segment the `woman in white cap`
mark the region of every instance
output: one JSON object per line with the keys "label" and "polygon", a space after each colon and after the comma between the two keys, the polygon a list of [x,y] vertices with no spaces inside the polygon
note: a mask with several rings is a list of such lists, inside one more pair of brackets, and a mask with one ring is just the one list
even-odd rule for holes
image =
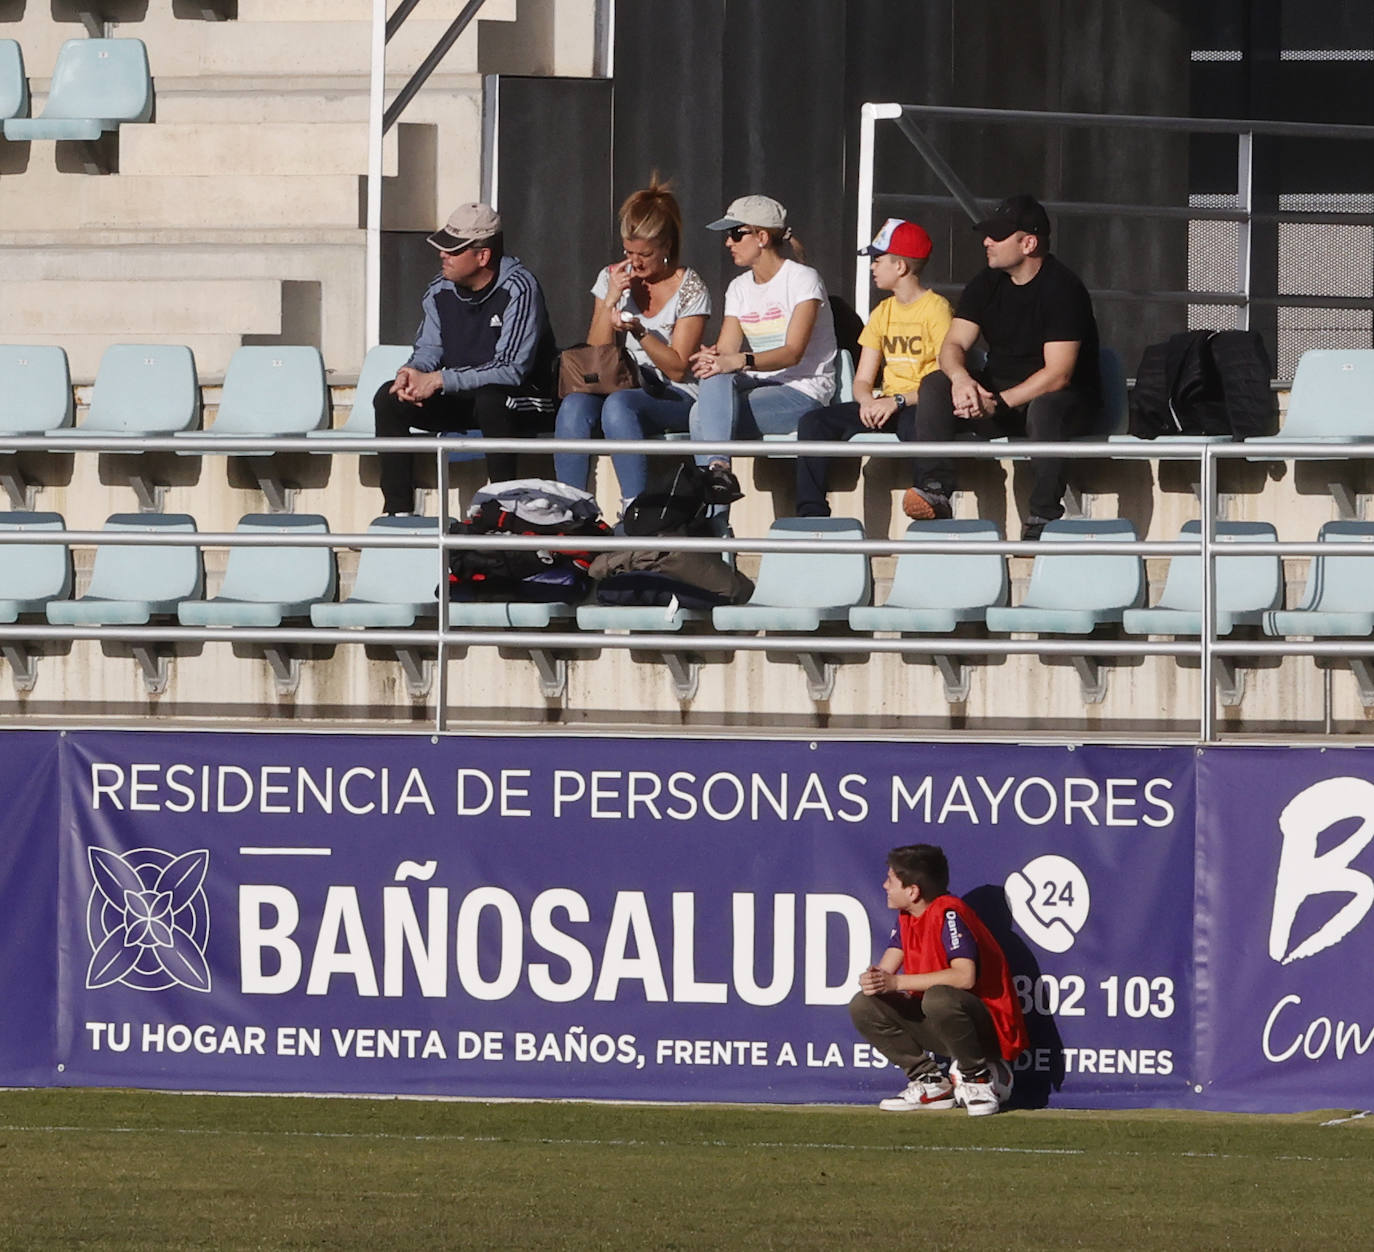
{"label": "woman in white cap", "polygon": [[[627,346],[638,367],[643,386],[602,396],[582,393],[567,394],[559,407],[555,428],[557,437],[588,439],[600,428],[608,439],[642,439],[655,432],[685,431],[697,389],[689,361],[700,346],[711,307],[708,288],[695,270],[679,264],[682,218],[676,199],[655,174],[648,188],[633,193],[621,207],[619,222],[625,257],[601,271],[593,288],[595,303],[587,338],[588,344],[612,344],[619,333],[627,333]],[[645,489],[648,473],[646,455],[613,454],[623,506]],[[585,453],[555,453],[555,472],[560,481],[586,489],[591,461]]]}
{"label": "woman in white cap", "polygon": [[[726,245],[736,266],[748,271],[729,283],[718,341],[692,357],[693,372],[701,385],[692,413],[690,429],[692,439],[718,442],[794,432],[802,414],[831,402],[835,389],[836,340],[827,291],[817,270],[800,263],[784,207],[769,197],[754,194],[733,201],[722,218],[709,224],[708,229],[725,232]],[[726,504],[742,495],[725,456],[711,453],[696,459],[710,471],[709,499]]]}

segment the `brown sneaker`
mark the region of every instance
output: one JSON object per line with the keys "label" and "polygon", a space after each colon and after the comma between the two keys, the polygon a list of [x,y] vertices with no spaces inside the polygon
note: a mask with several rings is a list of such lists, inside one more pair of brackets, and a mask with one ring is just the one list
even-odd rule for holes
{"label": "brown sneaker", "polygon": [[908,518],[919,521],[948,519],[952,517],[952,507],[948,497],[937,492],[912,486],[906,491],[902,503],[903,511]]}

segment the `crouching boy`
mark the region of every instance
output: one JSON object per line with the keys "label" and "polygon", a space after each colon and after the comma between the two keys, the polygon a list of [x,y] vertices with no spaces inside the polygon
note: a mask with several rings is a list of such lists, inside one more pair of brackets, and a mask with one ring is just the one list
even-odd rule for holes
{"label": "crouching boy", "polygon": [[[893,849],[887,857],[888,871],[884,884],[888,906],[897,912],[897,925],[882,959],[860,976],[860,992],[850,1003],[851,1018],[862,1037],[907,1074],[908,1086],[899,1095],[879,1102],[887,1112],[964,1107],[971,1117],[997,1113],[1011,1094],[1012,1070],[1009,1063],[1029,1044],[1025,1022],[1002,949],[965,901],[948,893],[949,867],[942,848],[919,843]],[[949,1073],[942,1070],[935,1055],[951,1058]]]}

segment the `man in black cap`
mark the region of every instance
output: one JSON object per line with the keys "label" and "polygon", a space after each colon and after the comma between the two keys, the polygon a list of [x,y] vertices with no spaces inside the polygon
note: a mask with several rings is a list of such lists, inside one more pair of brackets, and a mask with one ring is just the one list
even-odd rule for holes
{"label": "man in black cap", "polygon": [[[1024,193],[1002,201],[991,217],[973,226],[983,239],[988,265],[962,291],[939,357],[939,370],[923,380],[909,437],[919,442],[1009,436],[1052,443],[1088,431],[1101,411],[1098,332],[1088,292],[1078,277],[1049,253],[1050,223],[1042,204]],[[951,517],[950,497],[956,485],[953,463],[947,459],[921,458],[914,462],[913,486],[903,500],[905,514],[916,520]],[[1022,538],[1038,539],[1046,523],[1062,516],[1067,463],[1058,457],[1033,460],[1033,484]],[[987,347],[986,366],[970,370],[967,355],[981,336]]]}
{"label": "man in black cap", "polygon": [[[410,359],[374,397],[377,437],[408,437],[414,429],[438,433],[480,428],[486,437],[511,438],[530,434],[531,420],[553,412],[552,378],[555,349],[542,291],[536,278],[514,257],[504,255],[501,218],[489,205],[472,203],[459,206],[428,242],[440,252],[441,272],[429,285],[422,300],[423,318]],[[414,465],[409,454],[384,453],[378,458],[386,513],[409,513],[415,509]],[[516,477],[516,454],[488,454],[488,477],[496,482]]]}

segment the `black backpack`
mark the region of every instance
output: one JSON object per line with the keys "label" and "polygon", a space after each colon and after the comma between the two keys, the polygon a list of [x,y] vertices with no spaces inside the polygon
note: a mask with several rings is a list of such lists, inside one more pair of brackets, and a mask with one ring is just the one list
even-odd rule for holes
{"label": "black backpack", "polygon": [[1173,335],[1167,342],[1147,346],[1136,371],[1136,382],[1130,400],[1130,434],[1145,439],[1176,434],[1229,436],[1237,440],[1276,433],[1278,425],[1278,404],[1270,386],[1271,364],[1261,336],[1255,331],[1192,331]]}

